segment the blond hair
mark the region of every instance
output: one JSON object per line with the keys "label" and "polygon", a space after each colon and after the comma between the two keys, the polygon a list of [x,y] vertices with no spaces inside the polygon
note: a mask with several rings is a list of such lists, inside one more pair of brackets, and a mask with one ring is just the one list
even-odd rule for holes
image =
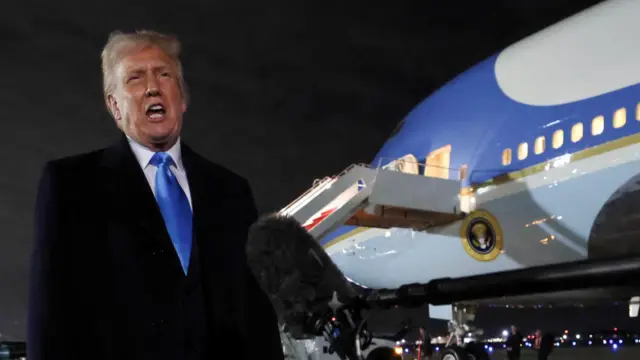
{"label": "blond hair", "polygon": [[110,34],[109,38],[101,54],[103,81],[103,89],[105,100],[108,107],[108,96],[114,93],[117,87],[116,67],[121,60],[133,50],[138,50],[149,47],[157,47],[167,54],[174,62],[176,66],[179,85],[185,103],[188,103],[189,97],[187,85],[184,79],[182,65],[179,57],[181,49],[181,45],[177,37],[170,35],[148,30],[140,30],[130,33],[125,33],[120,31],[116,31]]}

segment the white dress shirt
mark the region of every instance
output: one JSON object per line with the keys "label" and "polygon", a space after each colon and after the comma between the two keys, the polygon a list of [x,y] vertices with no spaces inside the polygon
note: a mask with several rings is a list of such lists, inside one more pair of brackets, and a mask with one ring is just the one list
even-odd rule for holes
{"label": "white dress shirt", "polygon": [[[144,173],[151,189],[155,197],[155,178],[157,167],[149,163],[155,152],[152,151],[138,143],[134,140],[127,136],[130,146]],[[178,182],[188,199],[191,208],[193,209],[192,201],[186,172],[184,168],[181,156],[180,138],[175,145],[166,152],[173,158],[174,164],[169,168],[175,176]]]}

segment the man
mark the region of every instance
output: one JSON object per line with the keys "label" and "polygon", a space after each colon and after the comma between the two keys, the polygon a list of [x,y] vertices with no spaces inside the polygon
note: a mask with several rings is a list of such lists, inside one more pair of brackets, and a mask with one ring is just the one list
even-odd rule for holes
{"label": "man", "polygon": [[506,342],[507,356],[509,360],[519,360],[521,352],[521,345],[523,337],[519,331],[517,330],[516,326],[511,326],[511,334],[507,337]]}
{"label": "man", "polygon": [[196,360],[213,359],[232,348],[237,359],[283,359],[276,317],[268,299],[254,280],[246,264],[244,249],[248,228],[258,216],[249,186],[245,179],[204,159],[180,141],[183,114],[187,109],[188,95],[179,58],[180,45],[176,38],[148,31],[133,33],[114,33],[102,52],[105,102],[123,136],[118,143],[109,148],[48,162],[39,186],[36,208],[36,234],[30,281],[28,356],[30,360],[69,359],[110,359]]}
{"label": "man", "polygon": [[553,340],[554,338],[552,334],[548,333],[543,334],[541,330],[538,329],[535,334],[535,340],[534,347],[538,352],[538,360],[547,360],[548,356],[553,350]]}
{"label": "man", "polygon": [[420,343],[418,346],[418,359],[425,358],[430,359],[433,353],[433,348],[431,344],[431,337],[429,333],[427,333],[425,326],[419,326],[419,337]]}

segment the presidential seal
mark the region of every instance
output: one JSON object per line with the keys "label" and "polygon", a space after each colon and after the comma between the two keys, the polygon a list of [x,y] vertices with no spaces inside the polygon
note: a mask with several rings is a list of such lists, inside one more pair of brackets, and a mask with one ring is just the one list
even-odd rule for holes
{"label": "presidential seal", "polygon": [[485,210],[476,210],[469,214],[463,221],[461,225],[461,238],[463,246],[466,252],[475,259],[479,261],[491,261],[497,258],[502,250],[503,244],[502,231],[497,220],[492,214]]}

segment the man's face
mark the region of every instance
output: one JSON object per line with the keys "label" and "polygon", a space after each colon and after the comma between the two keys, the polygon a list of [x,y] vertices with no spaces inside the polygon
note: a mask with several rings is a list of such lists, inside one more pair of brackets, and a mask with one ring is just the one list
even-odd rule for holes
{"label": "man's face", "polygon": [[179,84],[176,66],[169,56],[157,47],[147,47],[129,54],[120,61],[115,70],[117,82],[117,86],[114,94],[108,97],[108,102],[119,128],[131,138],[153,150],[166,150],[172,146],[179,136],[182,125],[182,116],[186,109],[186,105],[183,99]]}

